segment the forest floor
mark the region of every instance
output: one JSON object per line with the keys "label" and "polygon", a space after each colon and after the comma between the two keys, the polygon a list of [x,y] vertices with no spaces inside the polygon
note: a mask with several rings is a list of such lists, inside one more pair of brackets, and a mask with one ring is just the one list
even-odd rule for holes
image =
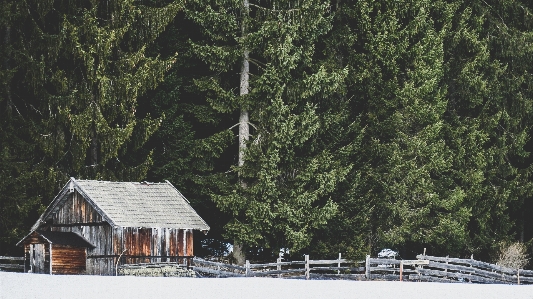
{"label": "forest floor", "polygon": [[128,277],[122,276],[116,277],[72,275],[54,275],[14,273],[0,272],[0,299],[21,298],[112,298],[116,299],[125,298],[214,298],[218,299],[227,298],[235,299],[244,298],[356,298],[392,298],[396,299],[439,298],[470,298],[489,299],[494,298],[533,299],[533,285],[490,285],[459,283],[401,282],[377,281],[303,280],[268,278],[202,278]]}

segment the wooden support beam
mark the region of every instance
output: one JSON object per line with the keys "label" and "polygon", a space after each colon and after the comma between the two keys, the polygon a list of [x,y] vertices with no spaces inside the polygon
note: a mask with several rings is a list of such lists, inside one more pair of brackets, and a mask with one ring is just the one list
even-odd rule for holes
{"label": "wooden support beam", "polygon": [[14,264],[0,264],[0,268],[11,269],[19,269],[23,270],[24,269],[24,265]]}
{"label": "wooden support beam", "polygon": [[23,260],[26,258],[22,257],[16,257],[4,256],[0,256],[0,260]]}
{"label": "wooden support beam", "polygon": [[47,224],[43,226],[56,227],[69,227],[84,226],[91,227],[96,226],[100,226],[109,225],[109,223],[105,222],[90,222],[86,223],[76,223],[58,224]]}

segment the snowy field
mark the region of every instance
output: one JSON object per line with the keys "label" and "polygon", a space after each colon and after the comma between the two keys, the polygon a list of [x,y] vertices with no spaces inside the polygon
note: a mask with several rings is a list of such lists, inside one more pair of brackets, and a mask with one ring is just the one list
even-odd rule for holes
{"label": "snowy field", "polygon": [[0,271],[0,299],[21,298],[112,298],[116,299],[125,298],[214,298],[218,299],[227,298],[235,299],[242,298],[331,298],[392,298],[396,299],[471,298],[488,299],[492,298],[533,299],[533,285],[493,285],[409,282],[345,281],[294,280],[269,278],[182,278],[120,277],[85,276],[53,276],[41,274],[6,273]]}

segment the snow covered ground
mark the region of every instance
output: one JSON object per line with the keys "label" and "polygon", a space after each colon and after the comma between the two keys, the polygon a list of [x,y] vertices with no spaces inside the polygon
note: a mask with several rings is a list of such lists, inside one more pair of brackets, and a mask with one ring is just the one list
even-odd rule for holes
{"label": "snow covered ground", "polygon": [[42,274],[32,274],[0,272],[0,299],[21,298],[112,298],[116,299],[127,298],[214,298],[218,299],[227,298],[235,299],[242,298],[357,298],[431,299],[436,298],[474,298],[485,299],[496,298],[501,299],[505,298],[518,299],[524,298],[533,299],[533,285],[492,285],[413,282],[386,282],[370,281],[298,280],[266,278],[183,278],[117,277],[87,276],[53,276]]}

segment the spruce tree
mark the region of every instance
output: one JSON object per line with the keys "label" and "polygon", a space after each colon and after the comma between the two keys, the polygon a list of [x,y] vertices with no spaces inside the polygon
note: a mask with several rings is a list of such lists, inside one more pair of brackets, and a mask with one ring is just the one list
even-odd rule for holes
{"label": "spruce tree", "polygon": [[362,132],[361,146],[350,154],[354,166],[348,177],[348,183],[337,190],[340,217],[331,223],[321,235],[325,240],[318,240],[317,253],[332,255],[337,250],[358,258],[370,252],[374,254],[385,246],[410,252],[412,246],[430,246],[446,252],[452,249],[466,247],[470,209],[464,206],[464,195],[450,179],[452,152],[445,141],[445,127],[444,118],[447,106],[444,59],[445,39],[450,28],[453,8],[445,3],[419,0],[406,2],[401,5],[385,1],[337,1],[335,26],[327,41],[330,46],[332,57],[336,57],[340,64],[349,68],[347,97],[351,98],[350,107],[351,119],[358,122]]}
{"label": "spruce tree", "polygon": [[0,187],[0,255],[20,255],[15,245],[21,235],[27,233],[24,229],[27,224],[26,218],[39,207],[40,201],[38,197],[27,192],[29,186],[39,183],[41,173],[46,173],[45,169],[37,164],[37,161],[33,159],[33,153],[36,149],[30,134],[31,126],[17,93],[15,75],[20,64],[24,62],[18,54],[20,46],[20,28],[24,28],[24,23],[28,21],[23,8],[17,1],[6,1],[0,14],[0,54],[1,58],[0,67],[0,178],[1,182]]}
{"label": "spruce tree", "polygon": [[63,14],[56,37],[61,41],[57,51],[57,59],[49,64],[45,70],[49,73],[51,88],[39,91],[49,101],[51,113],[54,117],[53,122],[45,122],[54,142],[43,141],[44,150],[65,152],[65,156],[62,160],[67,171],[77,173],[84,177],[114,179],[142,179],[145,175],[151,160],[150,156],[136,166],[127,164],[129,154],[134,150],[139,148],[158,127],[160,120],[147,115],[141,111],[137,112],[137,98],[148,90],[155,87],[162,79],[165,72],[174,62],[175,56],[165,60],[145,55],[147,46],[155,39],[181,8],[181,3],[175,2],[161,7],[147,6],[131,1],[114,1],[103,3],[91,3],[68,8],[71,12]]}
{"label": "spruce tree", "polygon": [[[199,1],[189,10],[188,17],[203,26],[205,39],[193,39],[192,44],[195,53],[211,67],[214,74],[196,82],[197,86],[202,89],[215,110],[239,117],[241,141],[233,143],[237,160],[230,172],[217,176],[217,183],[213,191],[213,198],[219,208],[232,214],[234,219],[226,225],[226,235],[239,244],[264,248],[275,251],[282,247],[296,251],[308,245],[314,229],[325,224],[335,214],[336,206],[329,198],[337,183],[343,180],[350,166],[339,162],[335,157],[343,154],[343,149],[321,140],[334,133],[329,131],[342,117],[342,110],[333,109],[341,106],[337,96],[343,90],[346,71],[328,63],[315,48],[318,39],[332,29],[328,3],[324,1],[223,1],[211,2]],[[245,130],[248,126],[251,133],[247,141]],[[246,79],[247,67],[249,62],[249,78]],[[248,80],[248,86],[239,84]]]}
{"label": "spruce tree", "polygon": [[444,2],[412,1],[401,7],[383,2],[378,4],[370,3],[361,9],[366,14],[361,17],[372,20],[364,47],[366,51],[361,54],[361,69],[364,94],[369,99],[365,121],[368,125],[364,169],[362,176],[366,178],[362,183],[368,200],[374,203],[371,218],[371,240],[378,246],[393,246],[397,247],[411,243],[426,244],[445,252],[465,245],[470,210],[463,205],[464,193],[450,182],[448,174],[451,170],[451,159],[452,153],[444,140],[444,116],[447,106],[446,87],[443,83],[444,70],[444,39],[450,26],[450,19],[453,13]]}
{"label": "spruce tree", "polygon": [[146,179],[155,182],[168,180],[186,196],[195,210],[209,223],[211,229],[207,235],[201,234],[195,235],[195,256],[220,256],[227,253],[228,240],[223,237],[224,226],[229,220],[227,214],[220,211],[211,199],[212,174],[231,167],[233,153],[227,150],[227,144],[233,141],[233,133],[229,131],[220,132],[220,128],[230,128],[235,122],[234,116],[216,112],[212,109],[193,82],[198,79],[210,74],[209,68],[195,56],[189,45],[189,39],[199,35],[199,26],[186,18],[181,12],[147,51],[166,57],[179,53],[179,58],[165,76],[165,80],[154,90],[148,92],[139,99],[139,109],[150,112],[153,117],[165,116],[160,126],[144,147],[143,151],[148,152],[153,149],[153,164]]}
{"label": "spruce tree", "polygon": [[[12,1],[2,25],[6,54],[2,71],[2,96],[3,116],[2,144],[2,175],[12,175],[16,178],[2,186],[20,194],[14,197],[3,192],[1,196],[2,208],[19,207],[21,221],[35,218],[36,206],[47,203],[70,176],[94,179],[144,180],[151,162],[151,154],[138,157],[135,153],[159,126],[161,118],[152,118],[143,111],[137,111],[137,98],[160,82],[165,72],[176,59],[175,54],[166,59],[146,55],[146,50],[182,7],[180,2],[153,1],[142,4],[136,1],[28,1]],[[20,237],[26,230],[19,222],[13,235]],[[12,223],[2,227],[2,233],[13,230]],[[24,205],[16,198],[24,198]],[[16,208],[9,213],[17,214]]]}
{"label": "spruce tree", "polygon": [[531,40],[531,4],[520,1],[474,1],[470,3],[453,2],[457,10],[453,23],[453,27],[447,39],[445,52],[448,71],[446,81],[449,87],[448,94],[449,101],[446,121],[448,125],[447,141],[454,150],[454,181],[463,187],[467,200],[465,204],[471,208],[472,216],[469,222],[469,243],[468,250],[487,258],[491,248],[499,241],[511,238],[520,238],[520,227],[523,222],[522,213],[512,212],[523,210],[524,199],[531,195],[531,183],[529,177],[530,160],[527,145],[531,132],[531,53],[531,48],[527,45]]}
{"label": "spruce tree", "polygon": [[531,160],[527,149],[530,131],[530,48],[526,45],[530,39],[530,6],[518,1],[441,2],[411,1],[400,7],[386,1],[377,2],[363,1],[356,2],[337,1],[334,30],[328,38],[332,55],[350,68],[348,96],[352,98],[352,118],[359,119],[364,130],[363,151],[352,157],[355,165],[349,176],[350,183],[339,190],[340,218],[329,224],[316,241],[318,253],[329,254],[344,250],[358,256],[389,246],[399,249],[408,256],[413,256],[426,246],[432,254],[476,255],[486,259],[492,246],[499,240],[523,236],[523,215],[531,189],[529,174]]}

